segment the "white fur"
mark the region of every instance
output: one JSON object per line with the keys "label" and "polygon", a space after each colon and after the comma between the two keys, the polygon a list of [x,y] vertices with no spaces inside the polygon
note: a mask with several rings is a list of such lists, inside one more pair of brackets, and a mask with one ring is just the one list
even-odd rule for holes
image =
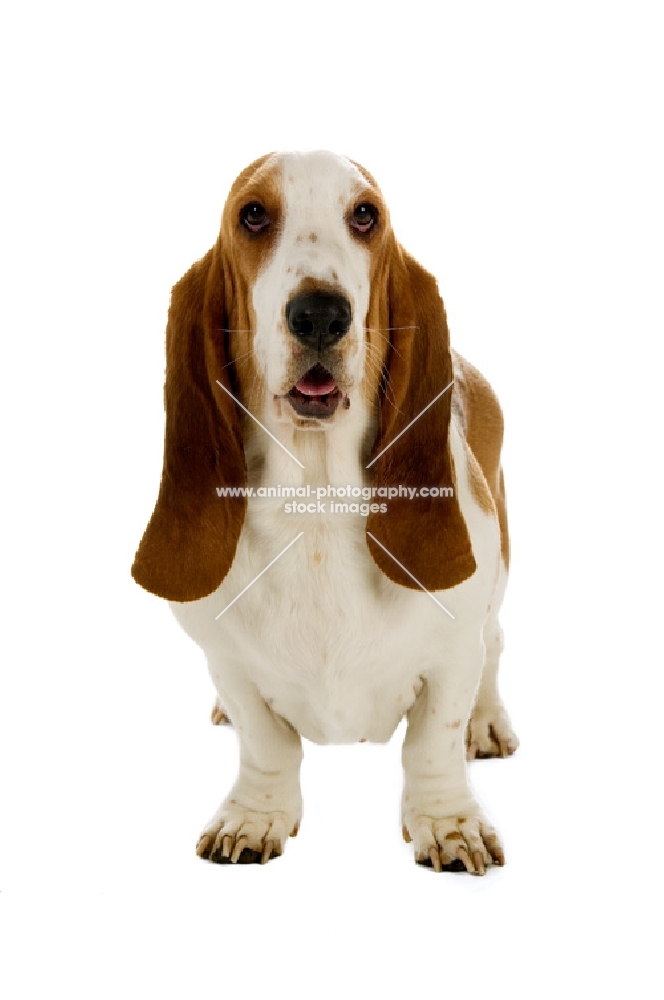
{"label": "white fur", "polygon": [[[450,430],[458,500],[467,525],[478,569],[469,580],[437,596],[454,616],[453,620],[424,593],[396,586],[379,571],[366,548],[364,516],[352,514],[326,514],[284,514],[284,498],[251,499],[232,569],[217,591],[201,601],[170,604],[179,623],[206,653],[212,679],[238,734],[241,750],[240,773],[233,789],[206,828],[205,837],[247,838],[249,844],[283,843],[302,815],[299,785],[300,735],[318,743],[385,742],[407,712],[410,721],[404,746],[403,819],[421,857],[459,820],[475,825],[465,839],[472,846],[485,828],[466,778],[465,731],[478,688],[485,656],[485,626],[488,622],[492,664],[497,665],[499,633],[496,616],[504,585],[497,518],[482,511],[469,488],[467,446],[455,422]],[[325,154],[286,156],[283,165],[286,218],[280,240],[253,293],[257,319],[256,352],[273,392],[282,391],[289,341],[282,320],[285,303],[303,273],[329,278],[334,269],[353,304],[353,325],[348,336],[356,339],[359,377],[369,290],[367,252],[349,236],[342,212],[362,180],[351,163]],[[252,435],[253,457],[249,485],[372,485],[362,446],[373,437],[368,414],[357,393],[345,418],[325,432],[299,429],[266,408],[267,425],[304,465],[304,471],[262,432]],[[218,620],[214,619],[300,531],[304,535]],[[490,681],[483,707],[491,717],[493,688]],[[296,239],[314,230],[319,235],[315,245]]]}
{"label": "white fur", "polygon": [[[315,278],[343,289],[351,307],[352,320],[350,328],[343,340],[345,367],[352,384],[349,394],[352,406],[364,368],[364,319],[367,314],[370,296],[368,251],[349,235],[345,214],[366,183],[359,170],[345,158],[324,152],[306,154],[283,154],[281,158],[284,216],[278,244],[267,265],[257,278],[252,295],[256,321],[254,348],[257,363],[266,377],[268,392],[266,403],[272,418],[292,426],[291,416],[280,407],[272,407],[272,395],[287,393],[292,385],[287,376],[287,364],[297,346],[286,326],[284,308],[304,277]],[[327,426],[345,418],[345,411],[339,410]]]}

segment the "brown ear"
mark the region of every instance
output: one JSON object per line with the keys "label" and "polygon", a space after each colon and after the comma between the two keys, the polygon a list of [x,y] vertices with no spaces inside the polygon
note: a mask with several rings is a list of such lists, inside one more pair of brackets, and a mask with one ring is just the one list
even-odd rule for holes
{"label": "brown ear", "polygon": [[[387,362],[390,377],[381,394],[378,435],[372,451],[375,472],[374,487],[453,487],[454,497],[387,499],[387,513],[370,513],[366,529],[390,552],[390,556],[368,536],[367,543],[372,556],[382,571],[395,583],[418,590],[417,584],[391,557],[395,557],[428,591],[448,589],[466,580],[477,569],[468,532],[456,494],[456,483],[449,439],[453,387],[448,389],[434,404],[425,409],[453,379],[448,329],[444,307],[434,278],[397,245],[393,254],[388,280],[390,344]],[[399,437],[412,420],[414,424]]]}
{"label": "brown ear", "polygon": [[246,468],[237,408],[232,399],[216,383],[217,378],[236,396],[238,390],[230,384],[226,344],[222,252],[220,242],[195,264],[173,289],[166,333],[166,372],[165,395],[166,423],[162,478],[157,502],[136,554],[132,570],[133,577],[142,587],[168,600],[187,602],[207,596],[218,587],[232,564],[246,509],[246,498],[219,498],[216,487],[241,487],[246,485]]}

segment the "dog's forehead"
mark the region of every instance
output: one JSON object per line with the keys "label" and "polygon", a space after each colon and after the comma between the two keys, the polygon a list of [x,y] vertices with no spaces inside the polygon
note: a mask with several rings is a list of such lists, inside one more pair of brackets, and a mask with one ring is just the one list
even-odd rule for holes
{"label": "dog's forehead", "polygon": [[287,208],[293,208],[302,203],[345,210],[349,202],[369,185],[367,178],[354,163],[343,156],[325,151],[316,151],[308,153],[283,153],[281,161],[282,180],[285,204]]}
{"label": "dog's forehead", "polygon": [[344,206],[361,192],[371,188],[379,193],[375,181],[365,169],[345,156],[326,151],[307,152],[283,152],[268,154],[253,162],[238,175],[229,193],[229,202],[233,201],[236,195],[260,194],[263,188],[278,194],[286,207],[304,203],[332,204]]}

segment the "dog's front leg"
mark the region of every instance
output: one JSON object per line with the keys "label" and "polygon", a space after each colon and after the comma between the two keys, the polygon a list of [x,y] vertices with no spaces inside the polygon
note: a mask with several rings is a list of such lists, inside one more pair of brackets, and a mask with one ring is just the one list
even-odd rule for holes
{"label": "dog's front leg", "polygon": [[210,663],[210,672],[237,734],[240,746],[240,767],[237,779],[229,794],[203,831],[197,846],[198,855],[218,863],[263,863],[282,853],[286,838],[297,833],[302,811],[299,775],[302,753],[300,736],[287,722],[272,712],[261,696],[256,686],[247,679],[242,670],[225,664],[221,669]]}
{"label": "dog's front leg", "polygon": [[479,634],[470,641],[457,642],[446,663],[426,673],[421,691],[408,714],[408,725],[403,747],[404,783],[402,814],[404,839],[413,842],[416,860],[437,870],[464,870],[482,875],[491,863],[502,864],[504,860],[501,846],[495,831],[485,820],[469,786],[466,773],[465,732],[482,669],[484,648]]}

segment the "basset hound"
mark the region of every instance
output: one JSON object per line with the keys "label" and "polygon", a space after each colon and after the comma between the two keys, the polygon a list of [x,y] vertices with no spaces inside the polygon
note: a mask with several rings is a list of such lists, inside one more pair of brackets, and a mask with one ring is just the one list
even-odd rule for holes
{"label": "basset hound", "polygon": [[218,241],[173,288],[166,333],[165,436],[163,471],[156,506],[136,553],[132,576],[147,590],[167,600],[179,624],[204,651],[218,696],[215,720],[229,716],[240,743],[238,779],[199,838],[197,854],[218,863],[264,862],[280,854],[301,821],[301,736],[318,743],[387,742],[404,716],[402,823],[418,862],[434,869],[481,873],[504,860],[501,843],[468,788],[466,758],[510,755],[518,745],[497,690],[497,669],[503,641],[498,615],[507,577],[508,539],[500,455],[503,427],[499,402],[481,374],[450,348],[445,310],[434,278],[397,243],[381,191],[367,170],[343,156],[316,152],[270,154],[249,165],[235,180],[225,205]]}

